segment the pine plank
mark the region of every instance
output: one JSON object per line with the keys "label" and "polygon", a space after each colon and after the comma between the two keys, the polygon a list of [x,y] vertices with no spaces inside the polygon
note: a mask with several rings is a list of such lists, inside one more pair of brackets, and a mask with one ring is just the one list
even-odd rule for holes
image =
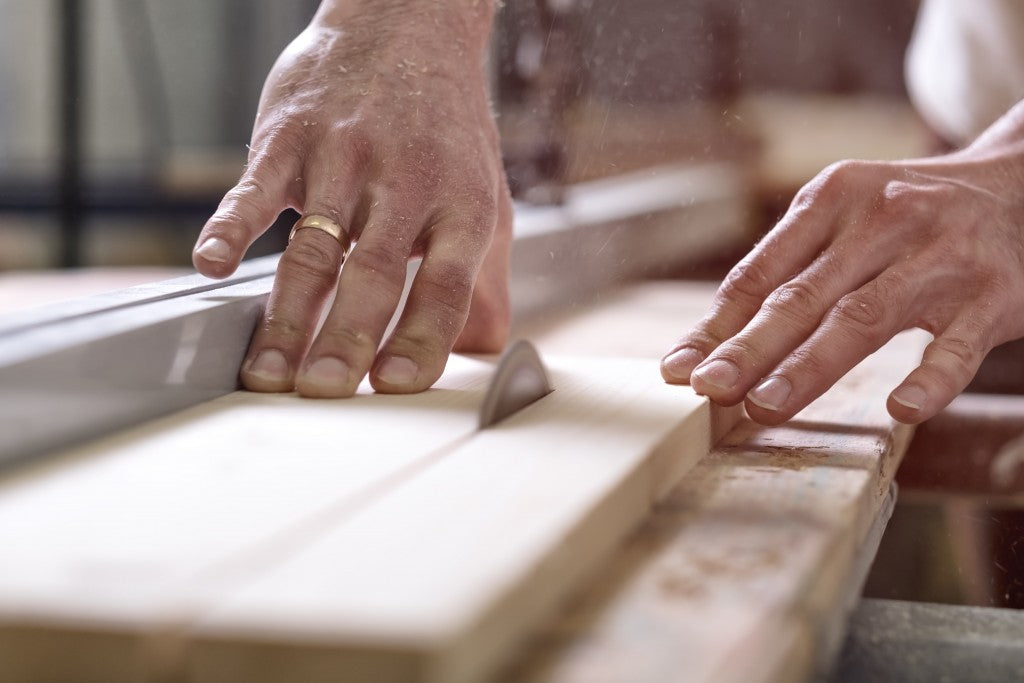
{"label": "pine plank", "polygon": [[[516,543],[484,557],[495,562],[473,567],[476,591],[458,600],[427,602],[435,608],[456,607],[446,628],[438,614],[404,623],[405,632],[388,622],[379,648],[357,644],[358,656],[347,656],[344,672],[373,671],[373,679],[458,680],[493,668],[530,629],[535,628],[646,513],[655,498],[707,452],[714,426],[707,402],[682,389],[663,385],[653,362],[606,361],[556,373],[564,421],[534,416],[536,438],[565,444],[565,436],[590,425],[594,432],[552,462],[545,447],[503,456],[487,467],[491,440],[517,442],[522,434],[499,431],[470,438],[489,364],[455,356],[436,390],[414,397],[361,396],[351,401],[317,402],[239,393],[67,452],[0,482],[0,544],[16,549],[0,569],[0,667],[11,680],[139,681],[181,677],[196,680],[250,680],[250,676],[338,675],[339,629],[328,647],[293,623],[287,632],[302,639],[301,648],[289,650],[289,634],[276,633],[277,643],[248,639],[258,620],[246,626],[240,649],[225,654],[221,614],[231,614],[224,597],[274,580],[275,572],[310,554],[377,498],[408,488],[429,500],[470,473],[456,512],[490,508],[496,519],[454,516],[450,506],[417,505],[410,516],[381,518],[399,528],[422,519],[473,540],[505,528]],[[435,542],[416,556],[430,558],[438,595],[462,596],[459,578],[442,570],[465,559],[453,541],[446,553],[434,554]],[[403,558],[377,556],[393,562],[382,570],[363,570],[369,584],[409,565]],[[681,450],[653,448],[680,430],[698,433]],[[602,462],[583,456],[597,440],[623,456]],[[328,586],[339,586],[334,554],[331,564],[316,565]],[[238,652],[245,652],[245,671],[224,670]],[[552,508],[546,514],[519,520],[522,507]],[[584,468],[590,488],[566,486]],[[496,472],[503,472],[502,496],[492,497]],[[430,596],[416,585],[406,585],[406,595]],[[344,441],[346,457],[338,457],[334,433]],[[430,537],[418,522],[412,542]],[[715,434],[723,434],[730,415],[724,412]],[[341,563],[357,553],[342,548]]]}
{"label": "pine plank", "polygon": [[[13,680],[142,680],[138,672],[160,663],[147,663],[195,613],[205,611],[229,585],[303,543],[401,478],[411,476],[476,429],[476,413],[493,366],[483,361],[455,356],[434,390],[414,396],[374,396],[366,385],[354,400],[310,401],[291,396],[261,396],[240,392],[74,449],[0,481],[0,547],[6,548],[0,568],[0,668]],[[96,660],[97,643],[119,655]]]}
{"label": "pine plank", "polygon": [[[673,488],[700,450],[674,430],[715,429],[706,405],[670,417],[664,406],[687,400],[685,390],[660,384],[654,361],[578,360],[556,365],[560,377],[587,389],[554,393],[558,419],[538,420],[543,401],[484,438],[460,437],[475,416],[485,367],[454,358],[455,383],[413,398],[401,420],[372,418],[391,396],[321,403],[286,397],[231,396],[166,420],[82,448],[0,482],[0,547],[8,548],[0,565],[0,670],[12,681],[265,680],[337,680],[341,670],[356,680],[474,680],[507,658],[527,633],[550,624],[508,677],[509,681],[802,680],[818,668],[822,647],[837,639],[853,571],[911,430],[894,426],[884,412],[884,394],[922,348],[918,337],[888,346],[785,428],[765,429],[744,421]],[[534,330],[542,351],[654,358],[702,313],[714,288],[655,282],[606,296],[602,304]],[[366,424],[396,444],[433,439],[444,456],[411,462],[394,453],[382,463],[344,464],[337,439],[355,454]],[[628,459],[619,445],[650,433],[678,447]],[[665,489],[668,497],[624,545],[616,545]],[[594,583],[561,619],[550,619],[565,599]],[[607,471],[585,454],[610,452]],[[607,413],[609,391],[628,407]],[[546,446],[508,448],[525,436]],[[362,557],[386,565],[378,574]]]}
{"label": "pine plank", "polygon": [[893,422],[884,409],[885,396],[896,380],[914,367],[927,335],[903,334],[859,366],[828,393],[783,427],[764,428],[745,419],[677,486],[629,540],[583,598],[538,637],[530,653],[507,673],[504,680],[596,683],[627,680],[639,683],[670,680],[759,682],[807,680],[827,667],[841,642],[850,597],[856,597],[864,541],[879,515],[893,476],[913,430]]}
{"label": "pine plank", "polygon": [[282,671],[302,670],[303,680],[403,680],[451,682],[478,680],[509,654],[522,637],[552,614],[565,594],[602,562],[656,501],[698,461],[728,424],[728,415],[714,421],[708,402],[686,389],[664,385],[653,361],[551,359],[555,392],[493,429],[481,432],[426,471],[366,507],[250,585],[241,588],[195,628],[189,670],[192,680],[269,680]]}

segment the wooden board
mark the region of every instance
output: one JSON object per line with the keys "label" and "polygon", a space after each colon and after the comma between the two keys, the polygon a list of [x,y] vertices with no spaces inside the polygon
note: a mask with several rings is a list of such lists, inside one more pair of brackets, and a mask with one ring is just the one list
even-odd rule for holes
{"label": "wooden board", "polygon": [[[438,390],[408,400],[413,409],[376,430],[398,444],[426,435],[440,445],[427,459],[402,460],[400,453],[355,467],[345,456],[359,440],[350,427],[396,397],[363,396],[353,401],[315,402],[240,394],[67,454],[64,458],[0,483],[0,541],[6,549],[0,576],[0,654],[0,670],[12,681],[311,680],[336,674],[341,660],[356,680],[475,678],[506,658],[524,634],[548,624],[506,676],[505,681],[802,680],[810,676],[842,633],[843,617],[867,530],[875,519],[910,430],[895,427],[884,412],[884,394],[920,351],[921,338],[900,340],[878,354],[788,427],[766,429],[744,422],[678,485],[623,547],[614,545],[649,504],[665,462],[684,468],[694,455],[657,449],[638,465],[614,458],[617,480],[585,455],[630,437],[631,409],[624,423],[579,410],[576,399],[551,411],[571,435],[596,422],[594,441],[556,438],[550,457],[532,442],[551,445],[550,424],[527,412],[503,427],[528,447],[504,448],[501,430],[479,442],[464,433],[485,368],[468,359],[455,359]],[[654,358],[703,312],[714,287],[649,282],[606,296],[601,304],[531,329],[545,354],[638,356],[649,360],[580,360],[557,366],[561,378],[583,371],[592,387],[582,398],[633,393],[643,406],[649,392],[681,401],[682,390],[659,383]],[[361,627],[373,626],[373,604],[395,611],[409,604],[403,627],[339,647],[345,609]],[[346,594],[346,585],[372,586],[373,573],[355,564],[354,542],[386,565],[380,576],[402,581],[395,593]],[[412,437],[394,428],[442,397],[443,410],[429,409]],[[573,594],[583,594],[563,619],[548,619]],[[472,484],[455,495],[444,495],[453,479]],[[688,424],[680,412],[662,436]],[[164,445],[152,452],[139,444],[156,436]],[[441,520],[447,525],[439,536],[423,530]],[[297,440],[313,451],[302,456],[288,445]],[[589,514],[572,515],[580,501],[589,501]],[[447,593],[465,577],[466,593]],[[427,618],[451,604],[447,619]]]}
{"label": "wooden board", "polygon": [[[913,430],[892,420],[885,411],[886,393],[915,365],[928,335],[913,333],[901,335],[860,365],[835,387],[784,427],[764,428],[744,419],[673,491],[620,550],[615,560],[562,618],[549,625],[501,680],[595,683],[619,681],[806,681],[827,669],[840,644],[848,614],[875,549],[864,544],[869,530],[884,513],[890,484]],[[635,320],[679,320],[692,301],[678,283],[649,283],[625,290],[605,303],[553,326],[540,343],[550,351],[604,356],[620,343],[593,332]],[[661,348],[641,334],[631,347],[638,355],[660,353]],[[641,329],[654,333],[654,324],[637,322]]]}
{"label": "wooden board", "polygon": [[6,480],[0,488],[0,546],[10,549],[0,572],[0,663],[10,680],[147,680],[180,674],[191,680],[274,680],[284,670],[304,680],[336,680],[355,675],[378,680],[473,681],[502,661],[523,636],[545,619],[581,578],[602,561],[666,490],[707,452],[713,439],[710,405],[690,392],[662,384],[654,361],[552,361],[555,392],[491,431],[474,432],[474,417],[490,367],[487,362],[455,357],[437,389],[418,396],[366,396],[344,401],[313,401],[238,393],[67,453],[48,464]]}
{"label": "wooden board", "polygon": [[[0,567],[0,668],[14,680],[144,681],[179,662],[154,659],[178,629],[241,579],[308,541],[345,512],[475,429],[476,411],[492,367],[488,363],[456,358],[434,391],[424,395],[381,397],[367,394],[348,401],[305,401],[292,396],[259,396],[240,392],[73,450],[32,469],[23,469],[0,485],[0,545],[8,550]],[[96,638],[106,641],[111,657],[96,656]],[[415,435],[415,449],[407,433],[393,428],[399,422]]]}

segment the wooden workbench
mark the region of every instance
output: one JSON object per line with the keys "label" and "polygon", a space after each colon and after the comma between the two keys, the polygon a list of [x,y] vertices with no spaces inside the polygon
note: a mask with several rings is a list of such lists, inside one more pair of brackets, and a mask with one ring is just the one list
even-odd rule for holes
{"label": "wooden workbench", "polygon": [[[826,667],[842,638],[844,621],[873,552],[871,532],[885,525],[893,474],[909,439],[910,429],[896,426],[885,412],[884,399],[894,380],[911,369],[921,348],[920,336],[902,336],[860,366],[827,395],[784,427],[767,429],[742,420],[684,478],[613,554],[590,553],[594,560],[583,572],[547,575],[572,580],[542,603],[546,626],[528,629],[534,636],[496,658],[495,680],[614,681],[801,681]],[[120,650],[126,641],[95,634],[66,639],[81,626],[70,619],[42,630],[25,629],[8,596],[0,625],[0,669],[8,680],[106,680],[104,667],[128,654],[138,658],[126,679],[214,680],[234,672],[234,680],[284,680],[298,671],[272,667],[299,659],[248,658],[243,669],[210,667],[222,653],[208,648],[185,669],[177,665],[189,640],[134,640],[131,652]],[[536,322],[518,332],[537,341],[544,355],[570,355],[589,367],[628,367],[656,373],[655,357],[704,312],[714,288],[708,285],[662,282],[625,287],[590,308]],[[123,438],[85,448],[27,474],[17,472],[0,483],[0,496],[12,512],[11,499],[36,497],[41,487],[75,492],[74,468],[93,471],[115,447],[124,463],[132,460]],[[185,416],[163,421],[160,429],[170,447],[161,458],[164,476],[179,477],[183,485],[202,486],[199,459],[173,457],[195,425]],[[239,394],[230,405],[259,407],[265,420],[272,420],[274,407],[309,413],[301,420],[315,420],[323,405]],[[272,483],[275,476],[266,464],[220,453],[215,463],[220,472]],[[118,600],[128,622],[146,596],[121,593]],[[79,668],[66,668],[55,655],[54,643],[70,643],[93,654],[62,650]],[[119,570],[130,569],[140,536],[126,539]],[[291,529],[300,538],[325,532],[315,521]],[[470,407],[458,404],[436,413],[436,418],[455,419]],[[178,558],[166,570],[188,569],[190,558]],[[121,514],[131,514],[133,497],[128,491]],[[271,524],[275,509],[257,507]],[[330,476],[330,461],[321,462],[321,476]],[[612,511],[609,532],[623,517]],[[91,579],[83,574],[81,588],[88,592]],[[42,547],[48,538],[24,539]],[[65,605],[54,603],[54,612],[66,614]],[[96,664],[93,670],[80,668],[88,660]],[[106,570],[94,566],[97,581]],[[131,572],[121,577],[131,586]],[[138,573],[154,568],[136,565]]]}
{"label": "wooden workbench", "polygon": [[[563,618],[542,633],[507,681],[550,680],[563,682],[640,681],[803,681],[827,669],[845,633],[845,620],[853,606],[894,501],[889,487],[914,430],[889,418],[883,402],[894,381],[914,367],[924,339],[916,333],[901,335],[846,376],[833,389],[782,427],[766,428],[744,419],[684,480],[623,547],[614,563],[601,569],[601,577],[574,602]],[[545,350],[610,355],[660,356],[664,338],[671,338],[703,313],[714,286],[663,282],[637,285],[589,311],[531,328]]]}

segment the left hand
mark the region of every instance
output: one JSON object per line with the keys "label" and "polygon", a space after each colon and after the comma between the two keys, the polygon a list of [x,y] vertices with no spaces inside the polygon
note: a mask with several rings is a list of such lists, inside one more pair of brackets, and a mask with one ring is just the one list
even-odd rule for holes
{"label": "left hand", "polygon": [[[367,373],[376,391],[404,394],[428,389],[441,375],[450,350],[493,352],[503,348],[509,325],[507,281],[512,215],[482,64],[490,13],[484,2],[400,3],[385,11],[373,0],[326,3],[312,23],[281,55],[267,79],[254,129],[248,168],[202,231],[193,260],[202,273],[221,278],[233,272],[249,244],[288,206],[336,221],[356,244],[339,277],[344,245],[317,229],[299,230],[281,257],[273,290],[240,372],[244,387],[259,392],[297,391],[303,396],[333,398],[352,396]],[[424,257],[395,330],[387,340],[383,337],[405,286],[408,258]],[[321,310],[333,290],[337,293],[321,330],[314,336]]]}
{"label": "left hand", "polygon": [[771,426],[789,419],[897,333],[916,326],[935,335],[920,364],[888,397],[888,410],[899,422],[916,423],[932,417],[965,388],[992,346],[1024,336],[1024,109],[1019,105],[970,147],[943,157],[901,162],[842,162],[829,167],[803,188],[777,227],[729,273],[718,292],[708,315],[673,347],[661,364],[666,381],[689,384],[719,404],[732,405],[743,401],[752,419]]}

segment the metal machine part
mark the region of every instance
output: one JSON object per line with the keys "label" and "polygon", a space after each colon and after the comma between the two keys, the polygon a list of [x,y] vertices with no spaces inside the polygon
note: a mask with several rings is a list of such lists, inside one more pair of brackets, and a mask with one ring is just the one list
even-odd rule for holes
{"label": "metal machine part", "polygon": [[237,374],[252,332],[272,284],[277,256],[247,262],[232,278],[219,282],[197,275],[61,303],[5,317],[0,330],[0,468],[27,457],[161,416],[236,390]]}
{"label": "metal machine part", "polygon": [[952,681],[999,682],[1021,680],[1024,675],[1024,614],[1017,610],[981,607],[929,604],[895,600],[863,599],[852,616],[849,635],[840,658],[828,681],[832,683],[851,683],[883,680],[912,682]]}
{"label": "metal machine part", "polygon": [[[238,389],[237,374],[255,325],[272,286],[278,256],[246,261],[233,277],[220,281],[194,276],[71,301],[3,317],[0,326],[0,466],[180,410]],[[716,250],[723,241],[743,238],[747,188],[733,167],[710,164],[662,169],[573,186],[567,190],[565,205],[517,210],[510,282],[513,320],[518,322],[565,307],[590,304],[613,284],[633,278],[656,276]]]}
{"label": "metal machine part", "polygon": [[535,347],[530,342],[521,339],[512,343],[505,351],[500,359],[480,409],[479,420],[479,428],[484,429],[498,423],[553,391],[544,365]]}

